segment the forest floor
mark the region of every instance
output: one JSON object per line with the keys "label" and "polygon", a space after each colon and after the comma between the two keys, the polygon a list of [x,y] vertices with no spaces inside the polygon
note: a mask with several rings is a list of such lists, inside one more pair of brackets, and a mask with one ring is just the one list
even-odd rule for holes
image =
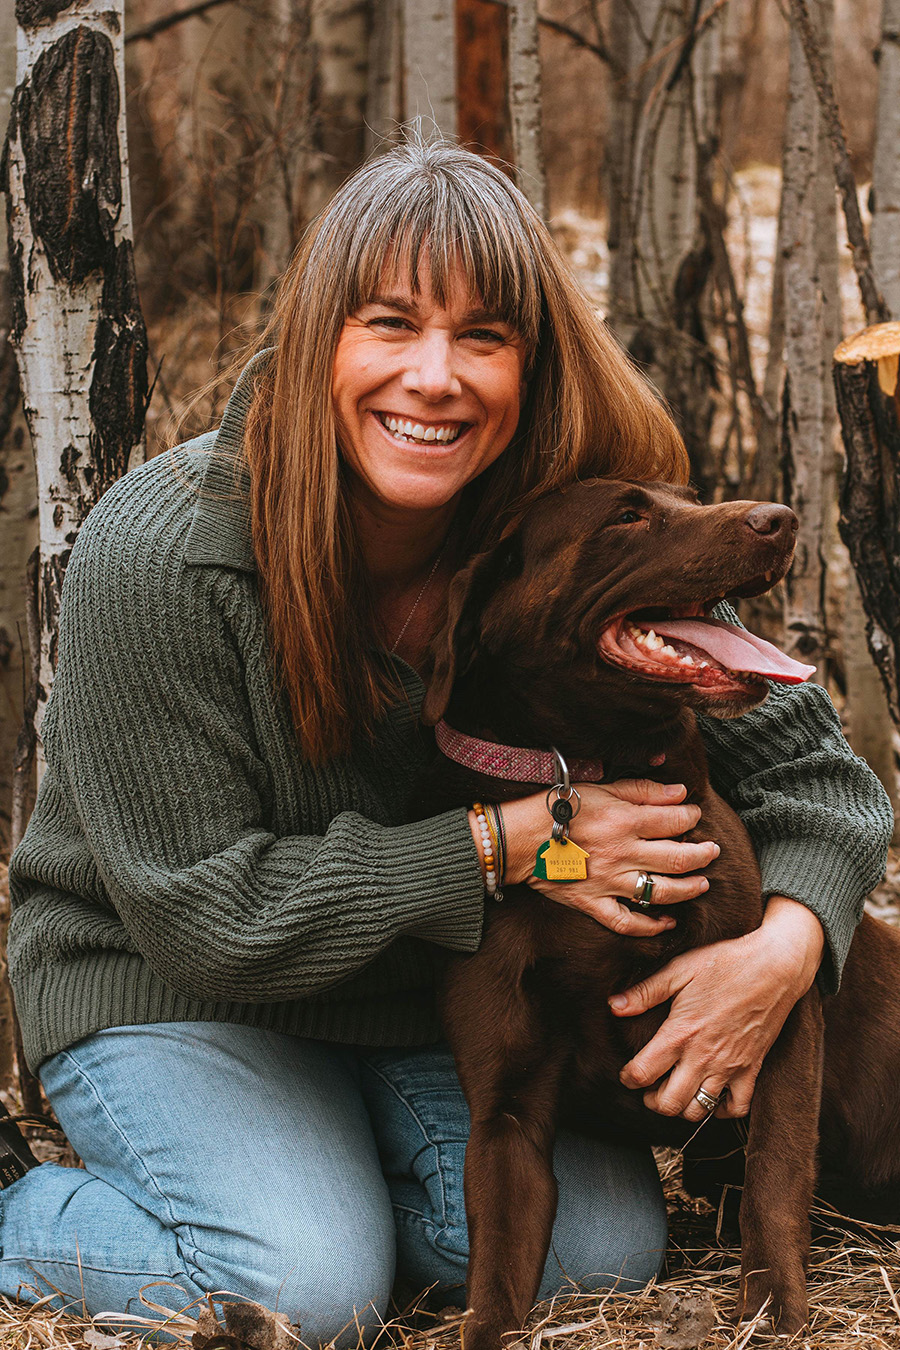
{"label": "forest floor", "polygon": [[[739,1249],[721,1230],[718,1213],[703,1201],[691,1199],[680,1186],[680,1155],[660,1150],[657,1156],[669,1206],[670,1240],[665,1278],[638,1293],[597,1295],[571,1289],[534,1309],[521,1350],[721,1350],[738,1350],[775,1340],[765,1319],[736,1329],[728,1320],[738,1285]],[[810,1330],[788,1342],[777,1337],[777,1345],[809,1350],[900,1350],[900,1230],[849,1224],[830,1212],[816,1211],[818,1225],[810,1271]],[[146,1289],[147,1304],[128,1326],[117,1320],[82,1318],[74,1306],[64,1313],[50,1310],[51,1291],[42,1290],[43,1300],[30,1307],[0,1297],[0,1349],[5,1350],[137,1350],[142,1339],[165,1326],[175,1350],[288,1350],[304,1344],[300,1333],[261,1310],[241,1336],[222,1334],[207,1342],[216,1329],[209,1319],[192,1347],[196,1325],[185,1317],[166,1317],[167,1289]],[[435,1315],[410,1306],[384,1327],[376,1343],[380,1350],[459,1350],[461,1317],[453,1309]],[[900,850],[891,850],[885,879],[868,900],[868,910],[885,921],[900,925]],[[31,1142],[41,1159],[67,1161],[58,1144],[45,1137]],[[0,862],[0,903],[6,894],[6,868]]]}

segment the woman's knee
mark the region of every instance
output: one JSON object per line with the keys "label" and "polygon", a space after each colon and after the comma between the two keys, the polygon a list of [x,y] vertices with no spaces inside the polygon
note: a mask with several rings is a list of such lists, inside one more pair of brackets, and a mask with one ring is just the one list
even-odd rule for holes
{"label": "woman's knee", "polygon": [[221,1243],[209,1236],[203,1244],[210,1250],[192,1252],[193,1276],[196,1283],[210,1293],[250,1300],[285,1315],[292,1324],[299,1324],[302,1340],[312,1346],[333,1341],[356,1346],[361,1328],[373,1333],[385,1317],[395,1274],[395,1229],[388,1213],[388,1223],[363,1222],[358,1226],[337,1224],[312,1224],[298,1213],[296,1224],[278,1240],[248,1234],[238,1243],[233,1232],[223,1234]]}
{"label": "woman's knee", "polygon": [[667,1218],[665,1201],[651,1149],[626,1147],[562,1132],[557,1141],[554,1163],[559,1185],[559,1201],[552,1243],[541,1286],[542,1297],[553,1294],[573,1279],[584,1288],[595,1290],[641,1288],[661,1273],[667,1244]]}

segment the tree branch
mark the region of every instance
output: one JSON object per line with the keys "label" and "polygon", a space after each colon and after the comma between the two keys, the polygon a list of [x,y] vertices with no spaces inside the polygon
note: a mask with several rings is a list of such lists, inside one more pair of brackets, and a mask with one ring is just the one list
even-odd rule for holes
{"label": "tree branch", "polygon": [[878,287],[873,270],[867,237],[860,213],[855,181],[850,164],[848,149],[834,92],[821,52],[806,0],[789,0],[792,21],[800,37],[814,89],[824,117],[832,148],[835,180],[840,194],[852,256],[868,324],[890,320],[890,314]]}
{"label": "tree branch", "polygon": [[[575,29],[564,23],[538,15],[538,21],[539,25],[566,37],[579,47],[590,51],[607,64],[615,68],[616,64],[612,55],[605,43],[591,41]],[[482,0],[482,3],[490,3],[506,9],[510,9],[509,0]],[[222,0],[213,0],[214,3]]]}
{"label": "tree branch", "polygon": [[198,0],[198,2],[183,9],[174,11],[169,14],[127,33],[124,40],[126,44],[143,40],[147,40],[189,18],[198,16],[215,7],[225,3],[230,3],[234,0]]}

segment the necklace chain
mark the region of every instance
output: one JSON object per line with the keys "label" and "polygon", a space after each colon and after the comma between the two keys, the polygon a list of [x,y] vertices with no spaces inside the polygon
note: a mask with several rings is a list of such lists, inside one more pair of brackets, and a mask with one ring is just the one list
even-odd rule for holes
{"label": "necklace chain", "polygon": [[444,544],[439,551],[423,584],[390,651],[390,655],[396,654],[401,641],[406,632],[420,602],[434,577],[445,552],[446,544]]}

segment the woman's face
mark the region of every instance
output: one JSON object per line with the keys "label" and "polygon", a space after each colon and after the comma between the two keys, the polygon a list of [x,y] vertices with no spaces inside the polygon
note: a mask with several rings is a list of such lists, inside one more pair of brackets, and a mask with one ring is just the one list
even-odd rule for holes
{"label": "woman's face", "polygon": [[493,462],[509,444],[519,421],[526,353],[523,340],[513,329],[482,311],[472,300],[461,272],[450,289],[446,309],[432,295],[427,264],[420,267],[421,291],[416,295],[407,279],[385,284],[385,291],[345,321],[335,356],[332,389],[340,448],[363,501],[380,515],[403,516],[430,512],[454,503],[462,489]]}

